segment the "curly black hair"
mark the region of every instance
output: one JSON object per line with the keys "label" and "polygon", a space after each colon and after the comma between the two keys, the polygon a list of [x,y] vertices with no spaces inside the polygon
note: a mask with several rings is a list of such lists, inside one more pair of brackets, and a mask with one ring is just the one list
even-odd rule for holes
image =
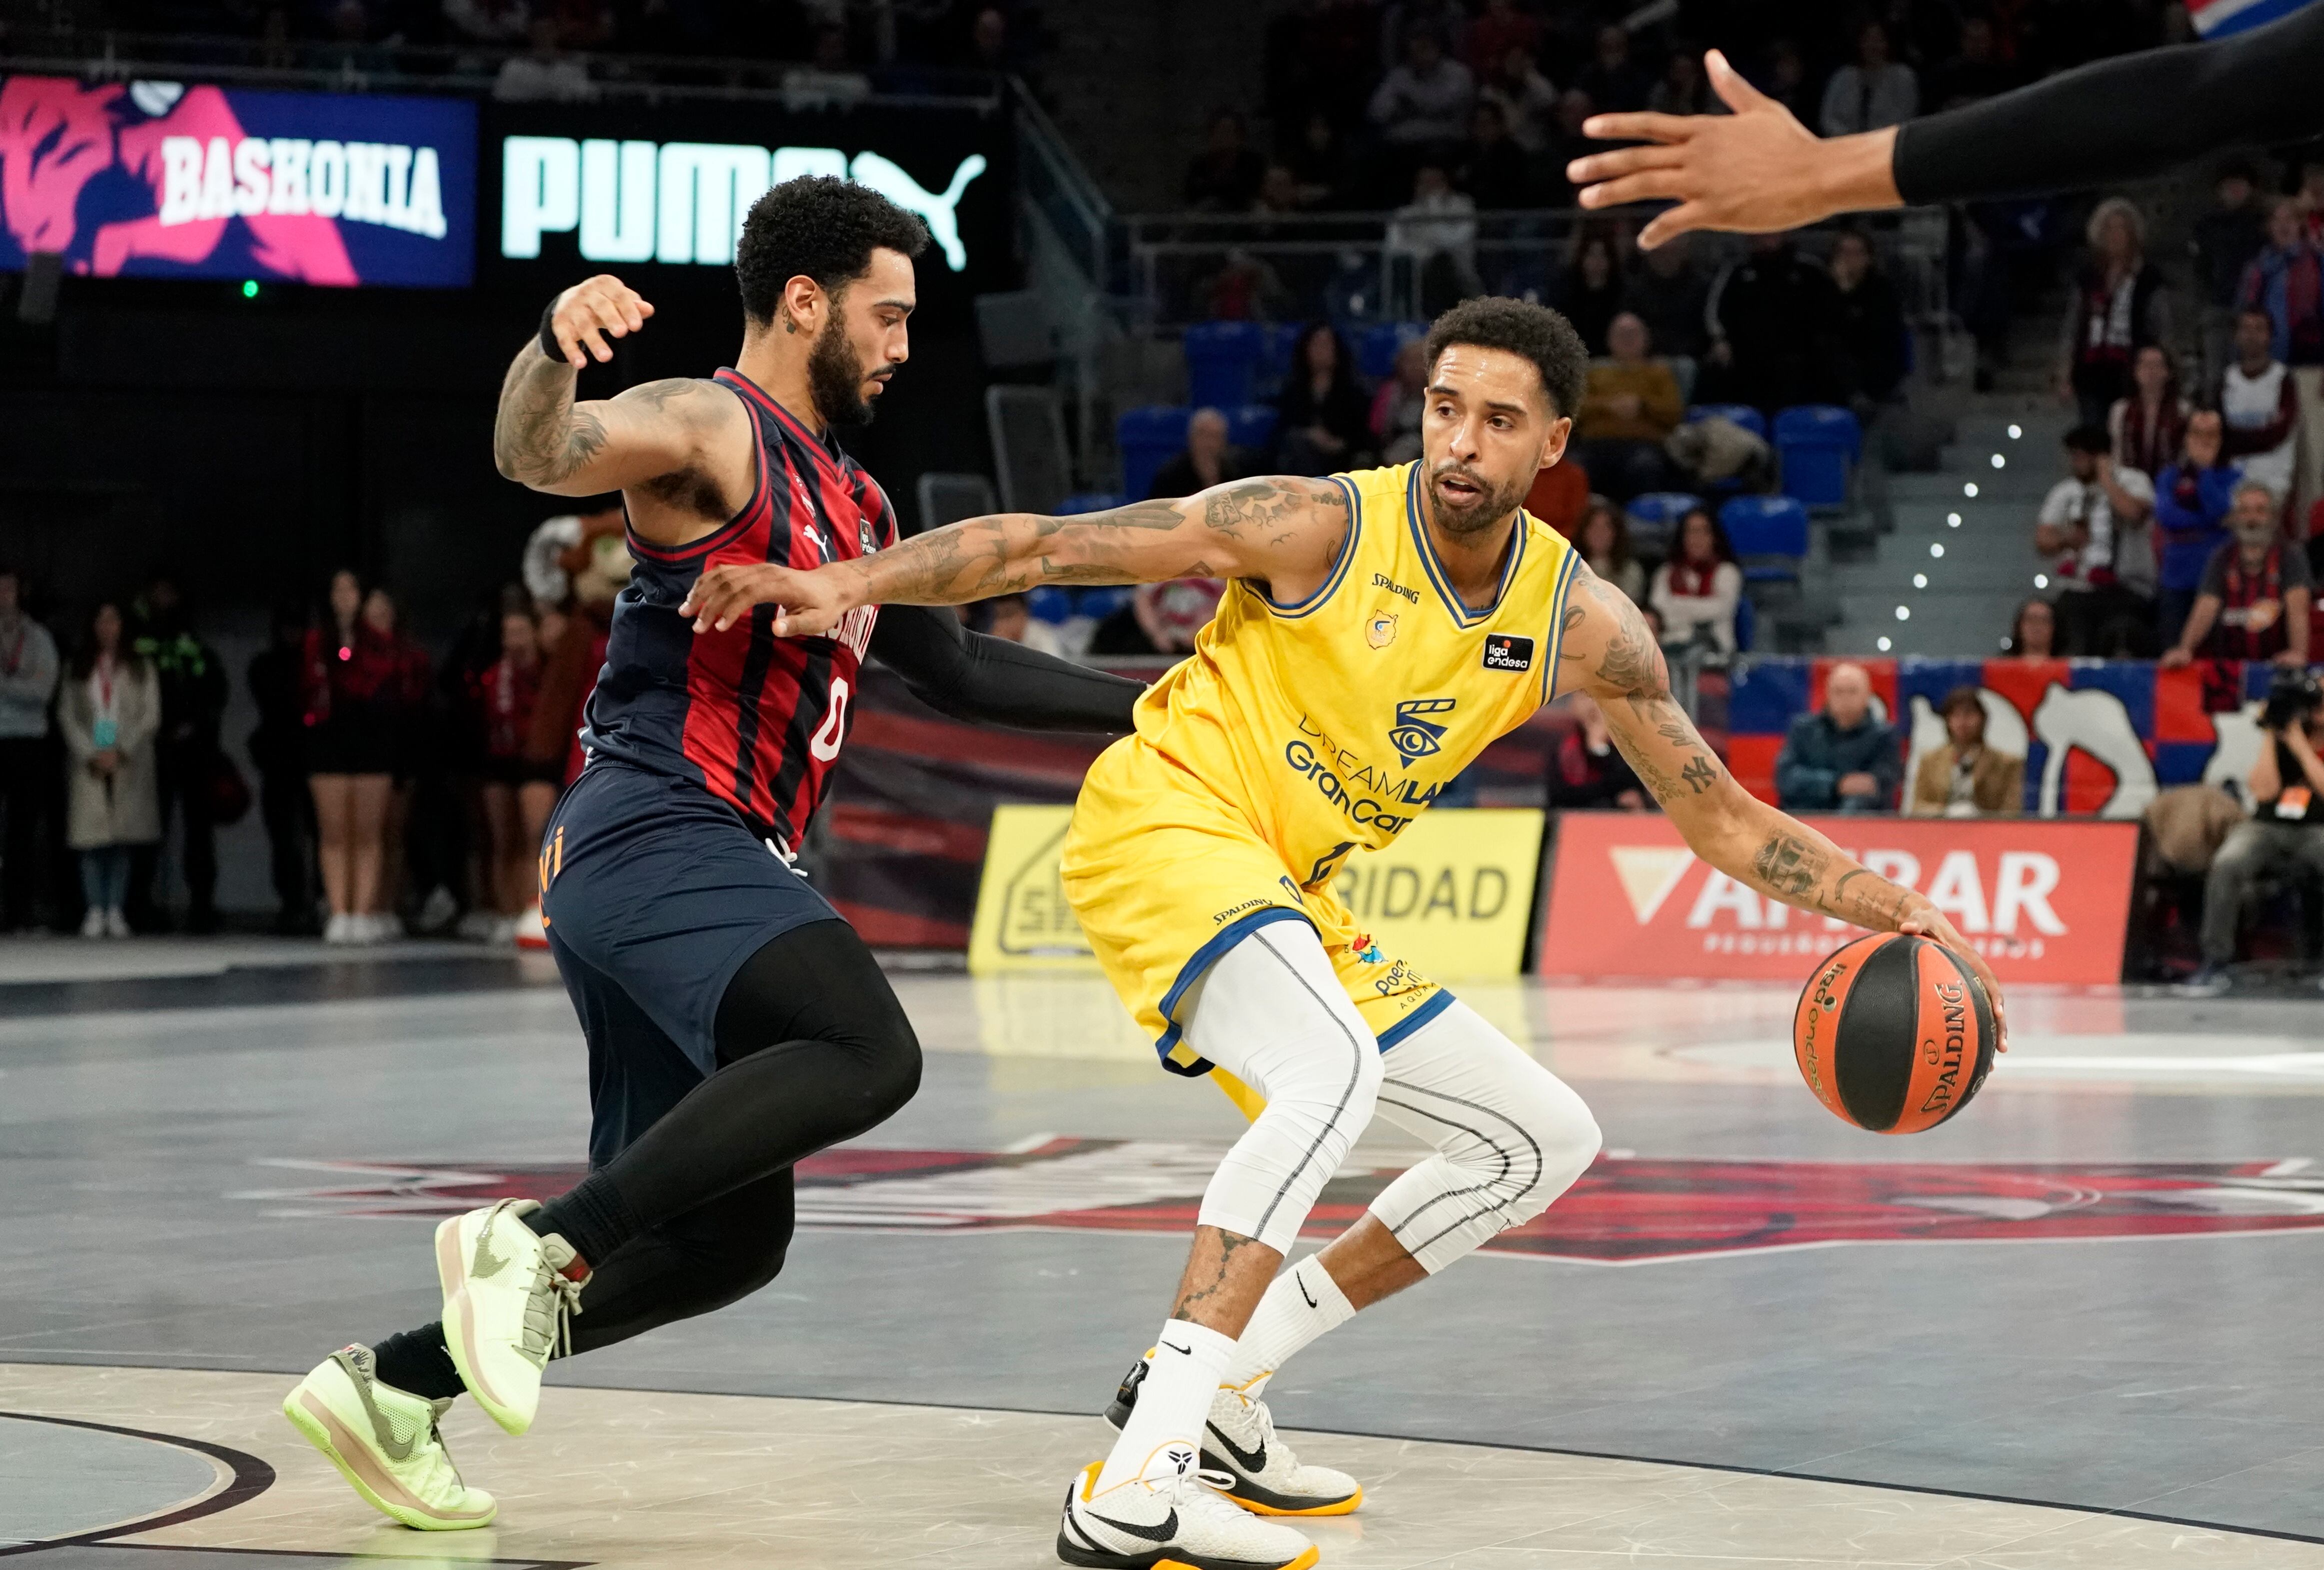
{"label": "curly black hair", "polygon": [[1425,352],[1431,370],[1447,347],[1462,344],[1504,350],[1530,360],[1536,367],[1554,417],[1572,416],[1582,399],[1590,357],[1582,337],[1566,317],[1555,310],[1524,300],[1504,297],[1480,297],[1462,301],[1436,318],[1426,338]]}
{"label": "curly black hair", "polygon": [[752,323],[770,323],[787,280],[804,274],[835,297],[868,269],[873,250],[885,248],[916,259],[930,242],[927,226],[918,216],[866,186],[830,176],[804,176],[773,186],[752,204],[743,222],[735,253],[735,268],[744,310]]}

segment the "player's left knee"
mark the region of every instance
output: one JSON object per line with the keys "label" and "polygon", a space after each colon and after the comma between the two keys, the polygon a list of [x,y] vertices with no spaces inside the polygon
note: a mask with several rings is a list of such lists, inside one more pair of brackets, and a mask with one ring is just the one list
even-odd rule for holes
{"label": "player's left knee", "polygon": [[1528,1141],[1534,1158],[1530,1177],[1511,1198],[1508,1207],[1512,1225],[1532,1218],[1568,1189],[1596,1158],[1603,1144],[1602,1134],[1589,1108],[1572,1088],[1544,1069],[1508,1110]]}

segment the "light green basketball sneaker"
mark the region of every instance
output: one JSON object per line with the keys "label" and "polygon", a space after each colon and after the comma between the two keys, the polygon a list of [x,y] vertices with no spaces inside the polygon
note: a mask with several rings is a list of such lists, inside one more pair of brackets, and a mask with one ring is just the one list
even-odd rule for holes
{"label": "light green basketball sneaker", "polygon": [[448,1218],[439,1225],[435,1238],[438,1268],[444,1299],[442,1322],[447,1349],[468,1390],[494,1421],[511,1434],[524,1434],[536,1416],[544,1366],[561,1343],[569,1350],[569,1319],[578,1313],[582,1280],[577,1254],[559,1234],[539,1237],[520,1218],[541,1208],[536,1201],[504,1199],[492,1206]]}
{"label": "light green basketball sneaker", "polygon": [[489,1492],[466,1487],[442,1439],[437,1424],[450,1400],[432,1401],[377,1382],[372,1349],[357,1345],[337,1351],[308,1374],[286,1397],[281,1409],[289,1421],[332,1464],[368,1504],[404,1525],[420,1530],[458,1530],[484,1527],[494,1519],[498,1504]]}

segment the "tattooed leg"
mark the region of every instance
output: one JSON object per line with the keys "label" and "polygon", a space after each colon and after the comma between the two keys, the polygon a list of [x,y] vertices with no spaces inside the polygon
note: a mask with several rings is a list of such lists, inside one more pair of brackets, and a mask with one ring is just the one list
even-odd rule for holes
{"label": "tattooed leg", "polygon": [[1198,1226],[1172,1312],[1172,1318],[1206,1326],[1230,1336],[1239,1336],[1283,1260],[1282,1253],[1256,1240],[1213,1226]]}

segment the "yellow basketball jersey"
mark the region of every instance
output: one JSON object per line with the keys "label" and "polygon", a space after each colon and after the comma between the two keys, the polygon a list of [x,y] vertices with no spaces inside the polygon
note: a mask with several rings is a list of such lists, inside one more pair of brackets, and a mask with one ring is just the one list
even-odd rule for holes
{"label": "yellow basketball jersey", "polygon": [[1139,739],[1248,816],[1252,829],[1279,853],[1303,888],[1320,888],[1354,849],[1384,848],[1492,741],[1521,723],[1554,694],[1563,606],[1578,557],[1566,540],[1539,519],[1522,513],[1493,602],[1474,608],[1460,601],[1437,559],[1423,518],[1417,464],[1333,476],[1351,499],[1351,527],[1325,584],[1298,604],[1277,603],[1244,581],[1231,583],[1191,655],[1150,688],[1136,709]]}

